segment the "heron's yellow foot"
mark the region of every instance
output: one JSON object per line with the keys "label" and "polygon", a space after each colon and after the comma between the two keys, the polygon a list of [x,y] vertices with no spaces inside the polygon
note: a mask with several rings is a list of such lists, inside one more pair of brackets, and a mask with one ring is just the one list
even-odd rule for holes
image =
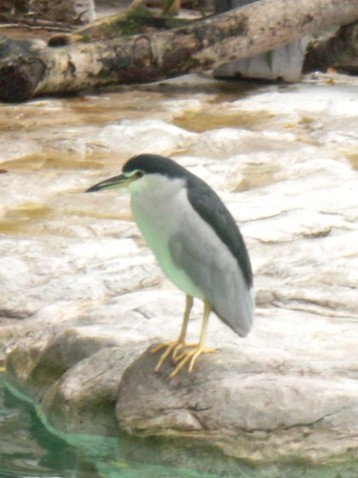
{"label": "heron's yellow foot", "polygon": [[[181,345],[180,343],[180,348],[175,350],[173,353],[173,360],[177,365],[173,372],[170,375],[171,378],[175,377],[190,360],[188,371],[190,374],[192,371],[196,360],[202,353],[212,353],[216,352],[216,348],[205,348],[197,344],[193,344]],[[179,353],[178,355],[178,351],[182,349],[184,349]]]}
{"label": "heron's yellow foot", "polygon": [[175,349],[173,352],[172,357],[174,363],[178,363],[183,357],[187,355],[188,351],[187,349],[194,349],[196,350],[200,348],[202,349],[202,353],[212,353],[216,352],[216,348],[205,348],[200,346],[199,343],[185,344],[187,343],[180,343]]}
{"label": "heron's yellow foot", "polygon": [[185,347],[185,343],[179,340],[171,342],[163,342],[155,346],[151,351],[152,355],[158,352],[163,349],[165,349],[165,350],[161,356],[154,370],[157,372],[159,371],[162,365],[169,355],[172,353],[173,360],[177,353],[177,349],[180,350],[184,347]]}

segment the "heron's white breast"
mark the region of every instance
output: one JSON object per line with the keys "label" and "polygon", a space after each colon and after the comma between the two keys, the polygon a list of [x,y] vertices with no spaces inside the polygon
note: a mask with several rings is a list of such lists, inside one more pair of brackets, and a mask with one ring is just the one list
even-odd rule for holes
{"label": "heron's white breast", "polygon": [[180,227],[185,227],[183,220],[184,211],[191,207],[187,194],[184,179],[172,179],[156,174],[145,176],[130,185],[132,213],[137,225],[149,247],[153,252],[161,268],[165,274],[179,289],[192,296],[204,299],[204,294],[192,281],[186,273],[175,264],[169,250],[169,241]]}

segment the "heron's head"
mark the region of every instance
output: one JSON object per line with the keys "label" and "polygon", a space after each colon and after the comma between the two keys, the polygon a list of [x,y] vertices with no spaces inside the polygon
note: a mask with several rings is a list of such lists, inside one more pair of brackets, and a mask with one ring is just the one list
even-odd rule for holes
{"label": "heron's head", "polygon": [[86,192],[94,192],[105,189],[116,189],[127,188],[132,192],[138,189],[144,188],[148,186],[151,187],[160,185],[160,183],[169,179],[176,179],[185,180],[189,173],[182,167],[173,161],[162,156],[150,154],[141,154],[128,160],[123,167],[122,174],[109,178],[94,185],[87,189]]}

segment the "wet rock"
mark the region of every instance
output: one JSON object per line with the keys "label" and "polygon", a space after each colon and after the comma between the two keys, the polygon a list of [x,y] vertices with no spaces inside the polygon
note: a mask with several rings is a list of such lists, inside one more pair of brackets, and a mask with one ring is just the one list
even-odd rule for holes
{"label": "wet rock", "polygon": [[35,399],[41,401],[48,388],[66,372],[77,363],[92,355],[103,348],[116,345],[115,337],[110,336],[106,337],[102,336],[98,337],[95,329],[94,331],[88,328],[78,331],[67,324],[66,330],[58,332],[58,327],[54,334],[44,332],[45,337],[41,335],[38,340],[31,341],[31,347],[25,347],[17,348],[9,355],[7,363],[7,369],[11,376],[16,377],[19,382],[24,382],[28,388],[32,390]]}
{"label": "wet rock", "polygon": [[[164,436],[189,437],[193,434],[202,442],[220,444],[220,449],[229,456],[241,459],[257,460],[262,462],[277,461],[282,455],[282,441],[285,441],[285,457],[292,460],[297,456],[297,443],[300,442],[300,455],[313,461],[328,454],[334,448],[337,454],[343,439],[344,447],[354,447],[358,430],[358,423],[354,417],[358,409],[357,397],[358,385],[356,379],[343,378],[340,371],[323,375],[320,362],[313,363],[305,356],[295,363],[289,357],[275,353],[260,360],[248,356],[223,351],[218,355],[201,356],[200,365],[191,375],[180,375],[169,381],[167,377],[171,368],[167,363],[162,372],[154,376],[150,373],[155,363],[149,351],[144,354],[126,370],[120,385],[116,410],[119,425],[131,434]],[[346,436],[347,421],[350,421],[350,434]]]}
{"label": "wet rock", "polygon": [[[222,92],[223,84],[196,91],[175,82],[129,95],[127,90],[108,94],[97,99],[44,100],[2,108],[1,159],[9,173],[0,176],[0,359],[7,362],[8,382],[35,400],[42,414],[55,427],[69,432],[92,433],[126,436],[128,457],[191,465],[199,471],[221,470],[223,474],[240,459],[248,463],[313,461],[356,459],[358,438],[357,421],[358,374],[356,361],[358,293],[358,241],[357,176],[353,157],[358,146],[356,132],[356,80],[336,75],[334,85],[329,77],[307,78],[306,83],[289,87],[261,86],[238,100],[236,90]],[[147,350],[153,343],[178,337],[184,304],[184,295],[171,286],[163,277],[130,217],[128,197],[111,192],[88,196],[82,192],[92,183],[120,171],[123,160],[147,147],[172,157],[211,184],[219,193],[239,223],[252,258],[256,292],[256,313],[254,329],[243,341],[212,315],[207,342],[219,352],[200,357],[192,374],[183,371],[176,379],[168,379],[173,366],[169,360],[156,375],[153,370],[158,357]],[[189,326],[190,342],[198,338],[203,307],[196,303]],[[202,465],[190,455],[194,445],[206,457]],[[16,133],[8,125],[20,124]],[[208,119],[213,118],[213,128],[208,127]]]}
{"label": "wet rock", "polygon": [[[142,347],[132,345],[125,347],[110,347],[107,343],[106,346],[86,359],[82,359],[58,380],[52,383],[42,401],[41,411],[47,417],[50,424],[55,427],[69,433],[77,433],[83,431],[90,434],[100,434],[114,437],[117,433],[117,425],[114,412],[118,389],[124,370],[142,351]],[[98,342],[98,346],[102,345]]]}
{"label": "wet rock", "polygon": [[[149,151],[155,151],[159,149],[165,154],[170,154],[171,151],[185,147],[189,143],[195,140],[196,135],[182,129],[166,123],[162,121],[145,119],[133,123],[133,121],[123,121],[119,124],[106,126],[99,132],[97,141],[102,145],[113,151],[117,151],[126,156],[131,156]],[[123,138],[122,141],[118,142],[119,137]]]}

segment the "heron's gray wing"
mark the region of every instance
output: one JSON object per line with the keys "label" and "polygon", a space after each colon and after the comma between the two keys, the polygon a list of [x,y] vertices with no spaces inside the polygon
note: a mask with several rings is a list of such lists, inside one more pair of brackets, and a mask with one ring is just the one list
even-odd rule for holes
{"label": "heron's gray wing", "polygon": [[241,233],[233,217],[220,198],[206,183],[199,178],[196,178],[195,181],[189,181],[188,198],[192,206],[196,211],[216,232],[216,233],[229,249],[237,261],[240,268],[249,287],[251,288],[253,284],[253,279],[251,265],[248,253]]}
{"label": "heron's gray wing", "polygon": [[184,270],[196,286],[202,290],[207,300],[212,306],[217,315],[238,334],[242,336],[246,336],[252,326],[253,308],[252,291],[236,258],[228,247],[216,233],[211,225],[206,222],[196,211],[190,208],[183,216],[182,221],[177,230],[170,239],[169,244],[170,251],[177,267]]}

